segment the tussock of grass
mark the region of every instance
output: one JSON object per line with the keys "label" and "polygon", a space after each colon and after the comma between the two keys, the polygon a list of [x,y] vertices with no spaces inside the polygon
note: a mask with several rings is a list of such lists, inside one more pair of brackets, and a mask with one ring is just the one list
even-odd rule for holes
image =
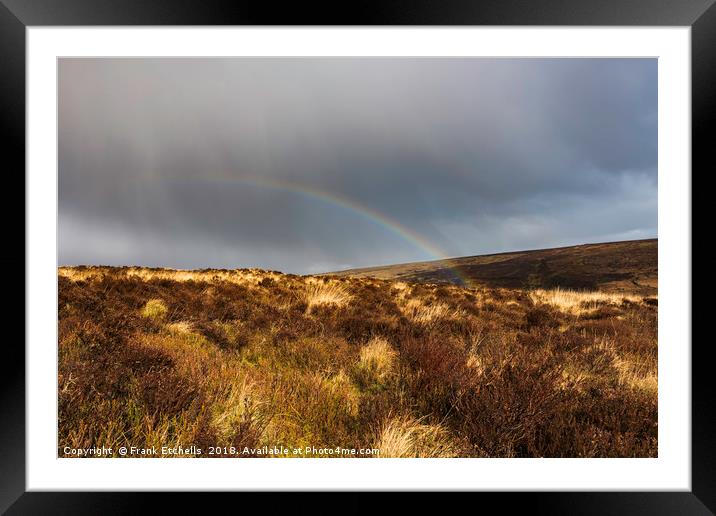
{"label": "tussock of grass", "polygon": [[461,318],[464,314],[461,310],[453,309],[443,303],[435,303],[427,305],[422,301],[418,299],[409,299],[401,308],[404,315],[417,323],[427,325],[439,320],[453,318]]}
{"label": "tussock of grass", "polygon": [[150,299],[145,305],[142,310],[142,316],[152,319],[163,319],[166,315],[168,310],[166,304],[160,299]]}
{"label": "tussock of grass", "polygon": [[652,394],[656,396],[658,392],[658,380],[656,372],[652,370],[643,370],[636,364],[621,360],[617,365],[619,373],[619,380],[621,384],[631,389],[640,390]]}
{"label": "tussock of grass", "polygon": [[630,389],[656,395],[658,391],[658,382],[656,370],[656,357],[641,357],[632,353],[620,353],[613,341],[604,336],[596,339],[595,343],[585,348],[574,357],[566,363],[563,373],[565,380],[565,386],[577,389],[596,383],[613,387]]}
{"label": "tussock of grass", "polygon": [[457,449],[451,441],[448,434],[441,425],[429,425],[410,417],[387,419],[380,432],[375,447],[379,449],[379,458],[437,458],[456,457]]}
{"label": "tussock of grass", "polygon": [[618,353],[614,360],[614,366],[618,373],[618,381],[621,386],[651,394],[656,396],[658,392],[658,383],[656,357],[642,357],[633,353]]}
{"label": "tussock of grass", "polygon": [[358,367],[359,371],[367,378],[375,382],[383,382],[393,371],[398,353],[393,349],[385,338],[379,337],[374,337],[364,346],[360,349]]}
{"label": "tussock of grass", "polygon": [[350,416],[355,417],[359,414],[360,394],[357,389],[342,368],[337,374],[326,377],[319,376],[319,382],[329,395],[337,399],[339,403],[343,404],[346,411]]}
{"label": "tussock of grass", "polygon": [[482,375],[484,371],[484,366],[483,361],[479,355],[471,353],[468,357],[466,363],[467,367],[474,371],[477,377],[478,376]]}
{"label": "tussock of grass", "polygon": [[191,323],[187,321],[180,321],[172,323],[166,325],[166,328],[170,334],[179,335],[192,333],[193,329]]}
{"label": "tussock of grass", "polygon": [[305,298],[307,305],[307,311],[310,312],[313,307],[321,305],[329,305],[344,306],[349,302],[352,297],[345,286],[339,283],[329,283],[317,282],[308,285],[306,289]]}
{"label": "tussock of grass", "polygon": [[226,386],[223,393],[216,397],[219,401],[212,406],[211,425],[216,431],[219,438],[225,441],[241,429],[242,425],[250,424],[254,408],[252,402],[251,385],[245,377],[239,381],[230,382]]}

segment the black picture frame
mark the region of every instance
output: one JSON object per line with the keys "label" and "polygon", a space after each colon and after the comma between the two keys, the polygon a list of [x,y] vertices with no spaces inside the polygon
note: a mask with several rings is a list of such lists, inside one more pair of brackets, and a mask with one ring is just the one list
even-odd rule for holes
{"label": "black picture frame", "polygon": [[[471,0],[358,2],[350,4],[288,3],[279,7],[268,2],[193,0],[0,0],[0,116],[5,178],[15,180],[17,189],[6,188],[6,201],[2,205],[6,232],[16,244],[23,239],[22,253],[9,245],[0,256],[8,287],[20,282],[20,275],[12,272],[22,268],[27,276],[24,227],[18,221],[13,197],[25,197],[25,30],[28,26],[143,25],[542,25],[691,26],[692,45],[692,170],[699,170],[702,177],[716,165],[708,130],[714,118],[716,63],[716,0],[502,0],[480,1]],[[155,494],[135,493],[25,492],[25,361],[24,338],[4,338],[4,370],[0,378],[0,510],[12,514],[121,514],[150,508],[158,502],[164,513],[186,513],[197,507],[204,511],[215,503],[232,503],[236,509],[262,503],[259,494],[207,493],[190,497],[188,493]],[[694,340],[692,358],[692,492],[559,493],[479,493],[480,505],[489,499],[503,510],[525,505],[532,511],[561,514],[712,514],[716,509],[716,457],[713,434],[714,405],[711,398],[711,361],[707,360],[709,341]],[[371,511],[377,504],[369,495],[352,493],[335,502],[322,494],[319,503],[296,493],[280,496],[272,493],[268,508],[275,509],[277,501],[319,513],[340,507],[341,512]],[[19,327],[10,313],[20,310],[21,302],[7,293],[6,328]],[[424,495],[415,493],[402,502],[404,512],[425,505]],[[692,208],[708,194],[706,189],[693,188],[697,174],[692,173]],[[692,272],[703,268],[697,265],[698,249],[707,239],[692,240]],[[692,322],[706,315],[708,304],[692,302]],[[706,224],[692,216],[692,236]],[[449,498],[452,503],[474,503],[457,494]]]}

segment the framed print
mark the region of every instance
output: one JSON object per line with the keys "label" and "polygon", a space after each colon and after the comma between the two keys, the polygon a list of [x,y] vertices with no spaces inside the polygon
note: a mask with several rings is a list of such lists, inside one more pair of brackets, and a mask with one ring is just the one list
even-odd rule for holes
{"label": "framed print", "polygon": [[591,6],[580,2],[568,13],[551,1],[534,13],[517,4],[360,8],[349,17],[326,10],[269,12],[254,5],[66,1],[60,11],[48,3],[3,1],[3,110],[8,154],[25,174],[25,340],[11,347],[3,390],[3,506],[9,514],[126,512],[141,503],[139,491],[164,491],[170,505],[187,511],[185,492],[351,491],[349,507],[358,511],[370,491],[459,491],[532,504],[545,512],[709,514],[715,505],[706,354],[692,342],[693,314],[705,309],[692,301],[693,201],[703,190],[693,190],[691,169],[707,165],[716,9],[707,0],[657,8],[649,2]]}

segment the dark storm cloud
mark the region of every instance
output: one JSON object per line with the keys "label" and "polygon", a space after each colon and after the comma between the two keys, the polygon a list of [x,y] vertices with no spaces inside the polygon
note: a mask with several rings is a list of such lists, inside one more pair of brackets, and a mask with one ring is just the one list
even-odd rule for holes
{"label": "dark storm cloud", "polygon": [[61,59],[59,69],[59,247],[61,263],[143,264],[182,267],[259,267],[306,272],[433,258],[432,253],[415,243],[415,237],[450,256],[657,235],[657,60],[617,59],[261,59]]}

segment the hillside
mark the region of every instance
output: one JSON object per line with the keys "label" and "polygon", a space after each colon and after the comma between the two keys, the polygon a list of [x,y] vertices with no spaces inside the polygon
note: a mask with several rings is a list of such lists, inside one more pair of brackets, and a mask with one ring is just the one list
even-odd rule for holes
{"label": "hillside", "polygon": [[466,257],[444,260],[355,269],[330,273],[337,276],[370,277],[385,279],[394,279],[411,282],[449,283],[508,288],[558,288],[653,295],[657,293],[657,279],[658,239],[590,244],[567,247]]}
{"label": "hillside", "polygon": [[657,453],[657,299],[636,295],[540,290],[528,291],[414,283],[369,278],[297,276],[258,270],[210,270],[188,271],[126,267],[61,267],[58,272],[59,351],[58,356],[58,456],[77,457],[103,446],[107,456],[120,457],[120,445],[129,448],[129,456],[248,457],[332,457],[336,449],[357,450],[355,457],[655,457]]}

